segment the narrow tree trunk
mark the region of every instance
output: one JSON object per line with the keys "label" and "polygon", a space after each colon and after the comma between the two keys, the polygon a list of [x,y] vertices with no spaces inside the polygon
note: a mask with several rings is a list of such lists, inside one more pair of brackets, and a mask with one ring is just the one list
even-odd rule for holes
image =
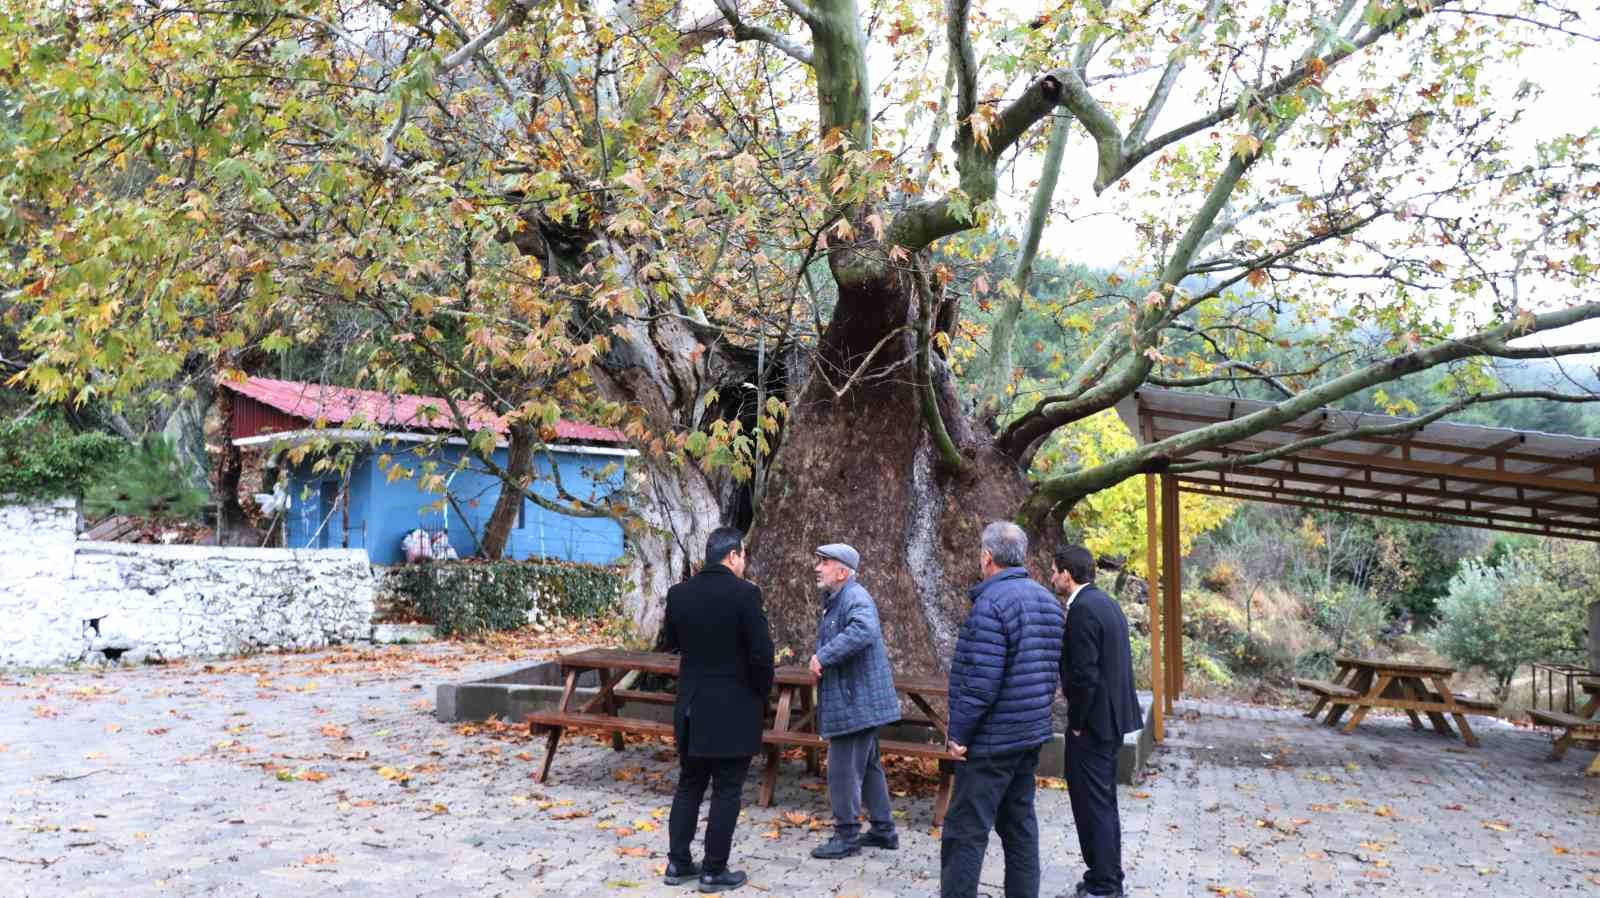
{"label": "narrow tree trunk", "polygon": [[522,491],[532,480],[533,452],[537,439],[534,425],[527,423],[518,423],[509,427],[509,439],[507,473],[512,483],[503,483],[479,545],[483,556],[489,559],[503,558],[511,531],[515,525],[525,497]]}

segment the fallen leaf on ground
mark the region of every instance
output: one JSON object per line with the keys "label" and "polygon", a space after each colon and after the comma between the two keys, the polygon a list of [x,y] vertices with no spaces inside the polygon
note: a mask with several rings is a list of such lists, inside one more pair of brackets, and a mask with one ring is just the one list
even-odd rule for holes
{"label": "fallen leaf on ground", "polygon": [[628,846],[626,847],[618,847],[616,850],[619,856],[626,857],[648,857],[651,853],[649,848],[642,846]]}
{"label": "fallen leaf on ground", "polygon": [[315,854],[307,857],[302,860],[302,864],[309,866],[316,865],[327,865],[336,863],[337,859],[333,854]]}
{"label": "fallen leaf on ground", "polygon": [[1511,829],[1511,825],[1507,822],[1503,821],[1492,820],[1490,821],[1485,821],[1483,825],[1486,828],[1498,832],[1506,832]]}

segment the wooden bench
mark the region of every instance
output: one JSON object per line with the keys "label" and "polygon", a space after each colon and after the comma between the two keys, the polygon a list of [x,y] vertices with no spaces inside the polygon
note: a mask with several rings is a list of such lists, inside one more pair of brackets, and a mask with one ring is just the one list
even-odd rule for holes
{"label": "wooden bench", "polygon": [[[1453,696],[1457,705],[1480,716],[1500,716],[1500,706],[1497,702],[1481,699],[1467,698],[1458,694]],[[1430,694],[1431,700],[1441,700],[1437,694]]]}
{"label": "wooden bench", "polygon": [[[631,688],[634,676],[641,673],[671,677],[679,675],[680,658],[672,654],[605,649],[588,649],[558,658],[565,678],[561,699],[554,708],[525,715],[532,733],[546,735],[545,757],[534,778],[541,783],[546,782],[563,731],[568,728],[610,732],[612,749],[622,751],[626,733],[660,737],[673,737],[672,724],[620,713],[623,706],[635,703],[660,706],[675,705],[676,695]],[[787,665],[774,670],[776,702],[769,710],[762,743],[765,764],[760,783],[760,807],[771,806],[784,747],[802,748],[810,773],[820,772],[818,757],[828,744],[816,734],[815,677],[805,666]],[[943,715],[933,704],[947,695],[947,682],[943,676],[895,674],[895,687],[917,710],[908,712],[902,723],[930,728],[934,737],[928,742],[889,740],[879,742],[882,753],[933,759],[940,765],[940,786],[934,814],[935,825],[942,824],[952,792],[954,763],[959,760],[943,743],[948,729]],[[579,675],[592,671],[598,674],[599,689],[579,705],[575,705]]]}
{"label": "wooden bench", "polygon": [[[1533,723],[1562,730],[1562,734],[1554,740],[1549,760],[1561,760],[1574,742],[1600,743],[1600,720],[1552,710],[1538,709],[1529,709],[1527,713]],[[1591,775],[1600,776],[1600,754],[1586,771]]]}
{"label": "wooden bench", "polygon": [[[632,733],[650,736],[673,737],[675,728],[669,723],[601,714],[548,711],[534,711],[525,716],[531,730],[535,735],[547,732],[559,738],[559,731],[566,729],[581,729],[618,734]],[[879,750],[884,754],[931,759],[939,761],[939,784],[933,811],[933,824],[940,827],[947,812],[953,786],[954,762],[962,760],[943,745],[896,740],[879,740]],[[813,733],[769,730],[763,731],[763,745],[812,749],[826,749],[828,741]],[[539,776],[541,782],[547,775],[554,751],[547,751]],[[618,698],[624,698],[624,692],[618,691]]]}
{"label": "wooden bench", "polygon": [[1318,695],[1318,700],[1305,716],[1309,718],[1315,719],[1329,701],[1334,698],[1351,699],[1358,698],[1359,694],[1354,690],[1336,683],[1324,680],[1304,678],[1294,678],[1293,683],[1298,688]]}

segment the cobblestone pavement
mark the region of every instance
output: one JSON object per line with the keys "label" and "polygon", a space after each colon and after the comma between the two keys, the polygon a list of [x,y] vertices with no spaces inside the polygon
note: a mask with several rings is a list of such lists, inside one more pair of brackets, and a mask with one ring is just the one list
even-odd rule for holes
{"label": "cobblestone pavement", "polygon": [[[433,686],[505,671],[512,663],[446,646],[324,652],[162,668],[0,676],[0,896],[384,896],[657,896],[691,894],[659,883],[674,760],[660,743],[633,743],[619,754],[592,737],[568,738],[545,787],[530,780],[543,744],[436,722],[431,716]],[[1354,736],[1342,735],[1284,710],[1187,702],[1141,784],[1120,790],[1130,896],[1600,896],[1600,781],[1581,776],[1586,750],[1549,764],[1546,737],[1477,717],[1482,749],[1410,729],[1403,718],[1369,718]],[[830,863],[812,860],[808,851],[827,834],[811,822],[827,808],[815,779],[787,763],[774,809],[748,808],[735,844],[735,864],[752,874],[746,896],[936,896],[938,847],[926,794],[898,797],[903,848]],[[1069,892],[1081,871],[1066,793],[1045,787],[1039,797],[1047,897]],[[985,894],[1000,896],[1000,850],[993,844],[985,869]]]}

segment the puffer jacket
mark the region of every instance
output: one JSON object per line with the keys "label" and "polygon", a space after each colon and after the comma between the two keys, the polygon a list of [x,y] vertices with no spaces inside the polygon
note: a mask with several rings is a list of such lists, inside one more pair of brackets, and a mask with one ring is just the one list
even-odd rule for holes
{"label": "puffer jacket", "polygon": [[997,572],[969,590],[973,605],[962,627],[950,669],[950,739],[968,749],[969,756],[993,756],[1024,750],[1047,742],[1052,733],[1051,709],[1059,678],[1058,669],[1064,634],[1064,617],[1059,601],[1044,587],[1030,579],[1024,567],[1010,567]]}
{"label": "puffer jacket", "polygon": [[823,670],[819,686],[818,733],[825,738],[852,733],[898,721],[901,715],[875,602],[853,575],[826,601],[824,616],[819,624],[816,653]]}

